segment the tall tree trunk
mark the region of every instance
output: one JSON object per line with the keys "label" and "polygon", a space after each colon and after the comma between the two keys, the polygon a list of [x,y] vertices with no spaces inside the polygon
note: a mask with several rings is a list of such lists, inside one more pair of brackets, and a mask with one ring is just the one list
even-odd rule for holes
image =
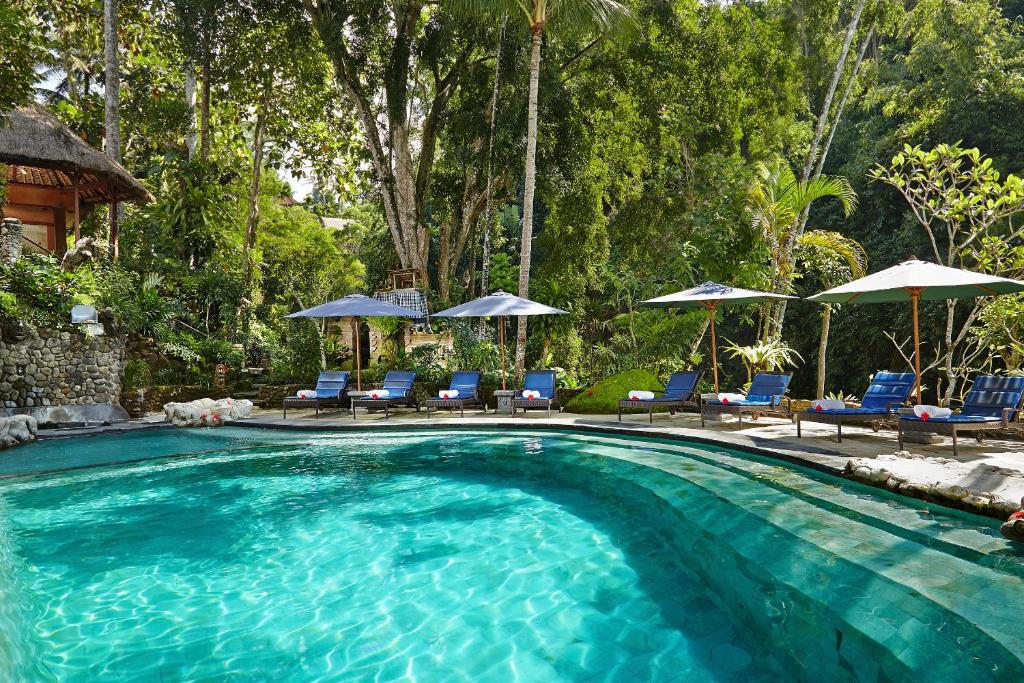
{"label": "tall tree trunk", "polygon": [[243,283],[243,297],[240,308],[240,318],[244,332],[248,330],[249,305],[251,300],[251,292],[254,266],[250,253],[255,244],[257,230],[260,216],[259,211],[259,193],[264,147],[264,140],[266,121],[267,94],[265,94],[262,102],[259,107],[254,130],[252,175],[247,204],[247,221],[244,235],[242,256],[244,272]]}
{"label": "tall tree trunk", "polygon": [[832,307],[829,303],[823,306],[822,314],[820,338],[819,344],[817,364],[817,391],[816,395],[819,399],[824,397],[826,368],[826,358],[830,327],[830,320],[832,311]]}
{"label": "tall tree trunk", "polygon": [[[496,54],[493,89],[490,107],[486,187],[490,187],[493,174],[493,152],[496,124],[496,117],[500,86],[501,64],[503,56],[505,30],[507,22],[504,20],[500,29]],[[491,253],[492,225],[492,199],[488,193],[483,221],[483,240],[481,262],[480,296],[486,296],[489,292],[489,264]],[[486,331],[485,320],[481,318],[478,325],[478,337],[483,339]]]}
{"label": "tall tree trunk", "polygon": [[198,141],[196,88],[197,84],[194,64],[192,58],[187,58],[185,65],[185,76],[184,93],[186,106],[188,110],[188,130],[186,136],[187,157],[190,162],[195,159]]}
{"label": "tall tree trunk", "polygon": [[[858,0],[853,16],[847,27],[840,53],[834,68],[831,80],[820,110],[811,144],[806,158],[801,178],[804,182],[810,179],[817,160],[823,166],[825,153],[821,148],[821,143],[826,127],[832,115],[832,103],[849,54],[850,48],[866,4],[866,0]],[[785,262],[790,261],[797,240],[804,231],[809,213],[808,206],[797,219],[797,224],[782,245],[778,261]],[[770,335],[781,338],[783,325],[788,301],[782,300],[772,305]],[[833,128],[838,122],[837,116],[833,124]],[[775,289],[781,293],[780,288]]]}
{"label": "tall tree trunk", "polygon": [[208,160],[210,149],[210,131],[211,127],[210,118],[211,96],[211,61],[210,46],[206,45],[203,57],[201,80],[200,112],[201,120],[199,132],[200,142],[200,159],[204,162]]}
{"label": "tall tree trunk", "polygon": [[[532,35],[528,111],[527,144],[525,170],[525,182],[520,253],[520,267],[518,293],[520,297],[528,298],[529,290],[533,224],[533,208],[536,179],[536,154],[537,138],[539,73],[543,35],[543,24],[538,24],[531,27]],[[525,358],[527,335],[527,316],[519,316],[518,321],[515,361],[515,377],[521,377],[525,366]]]}
{"label": "tall tree trunk", "polygon": [[[120,103],[120,77],[119,70],[117,25],[118,0],[104,0],[104,55],[105,77],[105,138],[107,155],[117,163],[121,163],[119,107]],[[115,260],[119,257],[118,238],[119,208],[118,202],[112,197],[109,212],[110,227],[109,244],[110,257]]]}

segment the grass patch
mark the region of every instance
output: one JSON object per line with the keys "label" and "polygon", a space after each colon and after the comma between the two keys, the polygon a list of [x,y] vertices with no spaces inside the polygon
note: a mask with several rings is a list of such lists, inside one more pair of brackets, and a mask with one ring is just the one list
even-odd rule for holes
{"label": "grass patch", "polygon": [[565,408],[567,412],[582,414],[603,414],[616,413],[619,400],[626,399],[630,390],[664,391],[664,386],[653,373],[643,370],[631,370],[610,376],[587,389],[568,402]]}

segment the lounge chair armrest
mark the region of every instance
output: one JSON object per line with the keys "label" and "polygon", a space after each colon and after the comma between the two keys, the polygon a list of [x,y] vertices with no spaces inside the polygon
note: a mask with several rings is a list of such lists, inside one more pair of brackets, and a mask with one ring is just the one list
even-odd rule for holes
{"label": "lounge chair armrest", "polygon": [[1009,426],[1009,422],[1011,421],[1011,417],[1015,412],[1014,420],[1019,422],[1020,418],[1020,412],[1016,408],[1004,407],[1002,410],[1002,425],[1004,428]]}

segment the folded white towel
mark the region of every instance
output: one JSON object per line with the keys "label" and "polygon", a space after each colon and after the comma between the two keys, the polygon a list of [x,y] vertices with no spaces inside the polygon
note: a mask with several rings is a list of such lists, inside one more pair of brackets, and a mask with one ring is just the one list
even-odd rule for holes
{"label": "folded white towel", "polygon": [[447,400],[457,398],[459,394],[459,390],[440,390],[438,396],[442,399]]}
{"label": "folded white towel", "polygon": [[317,394],[315,390],[304,389],[297,391],[296,395],[302,399],[309,399],[316,398]]}
{"label": "folded white towel", "polygon": [[923,420],[934,418],[944,418],[952,416],[952,409],[930,405],[916,405],[914,408],[915,415],[919,417]]}
{"label": "folded white towel", "polygon": [[633,390],[628,392],[628,398],[631,400],[652,400],[655,396],[654,392],[650,391],[637,390]]}
{"label": "folded white towel", "polygon": [[368,397],[372,399],[382,399],[390,397],[390,392],[385,389],[375,389],[368,392]]}
{"label": "folded white towel", "polygon": [[736,393],[718,393],[718,399],[721,403],[726,404],[734,402],[741,402],[746,399],[745,395]]}
{"label": "folded white towel", "polygon": [[522,396],[524,399],[531,400],[540,398],[541,395],[539,391],[533,390],[525,390],[522,392]]}
{"label": "folded white towel", "polygon": [[818,399],[813,401],[812,400],[811,408],[817,411],[832,410],[840,410],[846,407],[843,401],[836,399]]}

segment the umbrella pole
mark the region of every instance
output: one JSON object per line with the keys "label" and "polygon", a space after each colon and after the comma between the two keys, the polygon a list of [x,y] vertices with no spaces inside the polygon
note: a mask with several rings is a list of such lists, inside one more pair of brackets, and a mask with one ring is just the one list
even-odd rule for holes
{"label": "umbrella pole", "polygon": [[713,303],[705,304],[708,310],[711,341],[713,381],[715,394],[719,392],[718,366],[717,363],[717,349],[715,325],[715,313],[716,305]]}
{"label": "umbrella pole", "polygon": [[361,360],[360,339],[359,318],[354,316],[353,321],[355,341],[355,348],[357,380],[357,391],[361,391]]}
{"label": "umbrella pole", "polygon": [[919,327],[918,306],[921,290],[918,288],[911,288],[910,291],[912,303],[912,310],[914,345],[915,370],[917,383],[916,387],[917,403],[921,405],[921,375],[920,352]]}
{"label": "umbrella pole", "polygon": [[505,354],[504,335],[504,317],[500,315],[498,319],[499,329],[499,344],[501,352],[502,385],[502,390],[506,390]]}

